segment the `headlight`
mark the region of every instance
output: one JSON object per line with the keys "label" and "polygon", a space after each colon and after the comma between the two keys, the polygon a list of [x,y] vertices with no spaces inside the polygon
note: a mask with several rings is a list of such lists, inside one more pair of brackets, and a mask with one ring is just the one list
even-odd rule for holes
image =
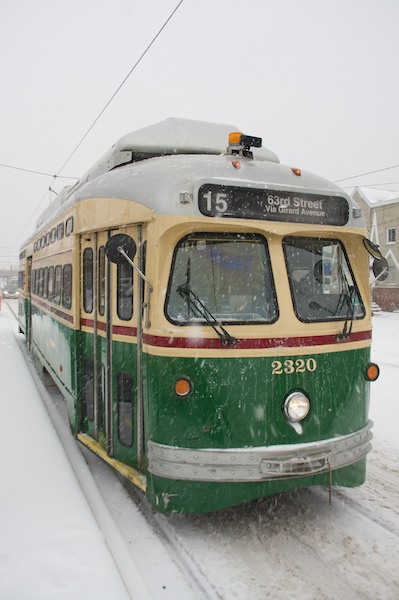
{"label": "headlight", "polygon": [[296,422],[303,420],[307,415],[309,411],[310,407],[310,403],[308,398],[301,392],[296,391],[291,393],[286,399],[284,403],[284,412],[286,417],[289,421]]}

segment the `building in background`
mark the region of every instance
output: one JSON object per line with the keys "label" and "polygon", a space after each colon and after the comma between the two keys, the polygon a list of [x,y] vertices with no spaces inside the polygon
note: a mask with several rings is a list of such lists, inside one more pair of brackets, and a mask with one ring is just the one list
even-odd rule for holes
{"label": "building in background", "polygon": [[364,214],[369,237],[371,241],[378,245],[389,266],[389,272],[386,279],[376,281],[372,289],[372,299],[385,311],[399,310],[399,252],[397,235],[399,230],[399,191],[387,191],[366,187],[356,187],[351,195]]}

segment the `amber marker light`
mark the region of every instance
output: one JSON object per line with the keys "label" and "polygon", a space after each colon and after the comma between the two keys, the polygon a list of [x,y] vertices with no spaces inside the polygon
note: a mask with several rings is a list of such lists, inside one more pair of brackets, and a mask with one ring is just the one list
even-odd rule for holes
{"label": "amber marker light", "polygon": [[240,144],[242,133],[243,132],[231,132],[229,135],[228,142],[229,140],[229,145],[236,144]]}
{"label": "amber marker light", "polygon": [[374,363],[370,363],[367,367],[365,375],[367,380],[370,381],[374,381],[378,378],[380,371],[378,365]]}
{"label": "amber marker light", "polygon": [[291,169],[294,174],[298,176],[301,176],[301,170],[298,168],[294,168],[292,167]]}
{"label": "amber marker light", "polygon": [[189,395],[192,389],[192,385],[189,379],[185,378],[179,378],[175,383],[174,389],[177,396],[181,397],[185,397]]}
{"label": "amber marker light", "polygon": [[236,160],[233,160],[232,163],[233,167],[237,169],[241,167],[241,165],[240,161]]}

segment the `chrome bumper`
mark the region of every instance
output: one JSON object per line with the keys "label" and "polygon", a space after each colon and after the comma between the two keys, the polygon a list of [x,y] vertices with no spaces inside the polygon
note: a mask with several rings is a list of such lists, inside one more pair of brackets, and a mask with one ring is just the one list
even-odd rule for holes
{"label": "chrome bumper", "polygon": [[288,478],[316,474],[338,469],[360,461],[371,449],[372,432],[371,434],[372,421],[368,421],[367,426],[355,433],[317,442],[264,447],[232,449],[193,449],[168,446],[149,441],[148,446],[149,472],[155,475],[170,479],[199,481],[238,482],[253,482]]}

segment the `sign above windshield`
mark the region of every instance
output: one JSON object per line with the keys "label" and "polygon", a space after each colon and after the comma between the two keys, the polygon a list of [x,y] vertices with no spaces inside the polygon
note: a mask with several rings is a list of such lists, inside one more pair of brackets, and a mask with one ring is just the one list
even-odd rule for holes
{"label": "sign above windshield", "polygon": [[204,184],[199,188],[198,203],[200,212],[205,216],[238,218],[326,225],[343,226],[349,221],[349,204],[345,198],[333,196],[291,191],[251,188],[210,184]]}

